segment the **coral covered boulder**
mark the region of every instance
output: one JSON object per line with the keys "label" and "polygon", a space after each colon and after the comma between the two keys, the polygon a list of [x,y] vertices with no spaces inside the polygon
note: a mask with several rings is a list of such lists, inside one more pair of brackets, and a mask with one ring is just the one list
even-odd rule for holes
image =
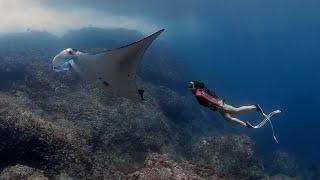
{"label": "coral covered boulder", "polygon": [[16,165],[14,166],[13,166],[6,168],[1,172],[0,177],[1,180],[11,180],[15,179],[20,180],[18,179],[31,180],[35,180],[33,179],[40,180],[47,180],[49,179],[45,176],[44,175],[42,171],[37,169],[22,165]]}
{"label": "coral covered boulder", "polygon": [[262,165],[260,162],[253,158],[254,153],[253,148],[253,144],[252,139],[245,135],[229,135],[225,136],[216,136],[206,137],[199,140],[199,142],[194,144],[192,156],[192,161],[200,164],[208,166],[214,169],[216,174],[221,178],[231,179],[244,178],[254,178],[259,179],[265,176]]}
{"label": "coral covered boulder", "polygon": [[204,179],[199,176],[190,170],[188,170],[185,168],[180,164],[162,155],[154,153],[155,154],[150,154],[147,158],[145,162],[145,167],[131,175],[130,179],[147,180],[152,180],[156,179],[161,180],[165,180],[169,179],[173,180],[192,179]]}
{"label": "coral covered boulder", "polygon": [[17,97],[0,94],[0,147],[1,167],[5,167],[11,164],[24,164],[43,169],[49,174],[52,174],[63,169],[71,171],[75,174],[84,174],[88,173],[88,168],[91,164],[91,161],[85,148],[86,138],[86,132],[75,127],[71,128],[72,127],[67,128],[60,126],[41,117],[41,109],[33,104],[28,98]]}

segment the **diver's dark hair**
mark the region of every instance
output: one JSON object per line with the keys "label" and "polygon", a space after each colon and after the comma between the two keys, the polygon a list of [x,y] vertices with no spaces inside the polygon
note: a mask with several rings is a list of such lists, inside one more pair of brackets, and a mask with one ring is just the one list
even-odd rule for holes
{"label": "diver's dark hair", "polygon": [[216,95],[216,94],[206,87],[205,83],[204,83],[200,81],[192,81],[194,84],[194,88],[199,88],[203,90],[207,93],[214,97],[219,97],[217,96]]}
{"label": "diver's dark hair", "polygon": [[194,83],[194,87],[197,88],[205,89],[205,84],[203,82],[197,81],[193,80],[195,81],[191,81]]}

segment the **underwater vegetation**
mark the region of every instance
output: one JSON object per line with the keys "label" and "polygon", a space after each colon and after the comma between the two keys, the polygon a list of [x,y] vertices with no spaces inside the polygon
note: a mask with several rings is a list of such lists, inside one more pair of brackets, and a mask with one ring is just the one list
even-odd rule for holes
{"label": "underwater vegetation", "polygon": [[74,47],[91,52],[96,52],[119,46],[143,36],[137,32],[128,30],[85,28],[59,38],[44,32],[31,31],[26,33],[10,34],[0,38],[0,159],[1,179],[146,179],[285,179],[319,179],[319,167],[309,170],[302,170],[292,154],[280,150],[273,152],[273,156],[266,158],[257,155],[254,140],[242,132],[225,128],[223,122],[203,113],[188,92],[181,87],[188,79],[192,78],[192,73],[184,71],[189,65],[182,65],[183,58],[172,51],[169,44],[160,42],[155,44],[145,56],[139,73],[138,84],[146,89],[146,101],[137,103],[124,98],[110,96],[90,82],[81,79],[73,72],[56,73],[52,71],[51,58],[63,48]]}

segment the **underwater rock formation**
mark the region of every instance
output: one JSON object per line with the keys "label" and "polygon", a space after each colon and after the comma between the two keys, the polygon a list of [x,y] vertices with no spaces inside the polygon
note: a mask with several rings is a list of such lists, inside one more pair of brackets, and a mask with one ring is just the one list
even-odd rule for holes
{"label": "underwater rock formation", "polygon": [[252,139],[245,135],[228,135],[224,136],[215,136],[202,138],[193,146],[192,157],[192,161],[214,168],[215,174],[222,178],[233,179],[238,179],[251,178],[260,179],[266,176],[262,163],[257,160],[253,157],[254,153],[253,148],[254,145]]}
{"label": "underwater rock formation", "polygon": [[204,138],[194,148],[192,154],[192,161],[182,160],[173,160],[174,158],[167,155],[162,155],[155,153],[151,154],[146,158],[144,167],[129,176],[129,179],[138,179],[142,180],[149,179],[161,179],[159,180],[171,179],[224,179],[228,180],[233,179],[269,179],[269,175],[265,171],[262,164],[253,158],[252,142],[249,137],[241,135],[234,135],[230,136],[220,136]]}
{"label": "underwater rock formation", "polygon": [[288,175],[293,176],[297,175],[298,171],[299,168],[294,156],[286,152],[280,151],[279,150],[274,152],[271,167],[273,172],[282,173]]}
{"label": "underwater rock formation", "polygon": [[20,179],[29,180],[48,180],[48,179],[43,173],[41,170],[35,169],[27,166],[21,165],[17,165],[13,166],[6,168],[1,172],[0,177],[1,180],[11,180],[15,179],[20,180]]}
{"label": "underwater rock formation", "polygon": [[145,162],[145,167],[131,175],[130,174],[130,178],[138,180],[149,180],[154,179],[165,180],[170,179],[174,180],[187,179],[204,179],[199,176],[194,172],[185,168],[180,164],[168,158],[163,155],[157,154],[150,154],[147,158]]}
{"label": "underwater rock formation", "polygon": [[88,173],[87,167],[90,167],[91,162],[85,149],[85,140],[86,132],[84,129],[74,128],[74,129],[58,126],[44,119],[39,114],[43,111],[35,106],[26,98],[19,96],[19,98],[1,94],[0,99],[0,118],[1,122],[0,131],[0,148],[1,166],[5,166],[6,164],[21,163],[31,165],[46,170],[48,174],[53,174],[62,169],[66,169],[74,174],[83,173]]}

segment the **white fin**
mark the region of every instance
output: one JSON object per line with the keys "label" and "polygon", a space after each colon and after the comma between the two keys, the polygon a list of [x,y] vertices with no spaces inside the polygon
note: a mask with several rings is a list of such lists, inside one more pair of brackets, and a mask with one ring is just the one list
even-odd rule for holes
{"label": "white fin", "polygon": [[280,110],[276,110],[272,112],[265,116],[263,117],[265,117],[259,124],[254,127],[256,128],[260,128],[264,126],[268,120],[270,120],[272,116],[276,115],[277,114],[281,113],[281,111]]}
{"label": "white fin", "polygon": [[276,137],[273,125],[271,121],[271,117],[277,114],[281,113],[281,111],[280,110],[276,110],[272,112],[267,115],[263,112],[262,113],[264,117],[264,119],[257,125],[253,127],[256,128],[260,128],[264,126],[268,121],[271,127],[272,132],[274,140],[277,142],[275,143],[279,143],[277,137]]}

